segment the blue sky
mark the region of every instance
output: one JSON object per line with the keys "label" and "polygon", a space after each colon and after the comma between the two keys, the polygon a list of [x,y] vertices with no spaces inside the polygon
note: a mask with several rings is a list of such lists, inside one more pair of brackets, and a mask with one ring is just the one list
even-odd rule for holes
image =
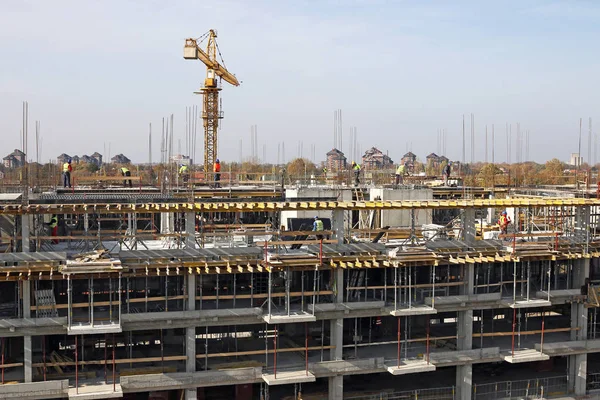
{"label": "blue sky", "polygon": [[[253,1],[231,0],[208,1],[110,0],[0,0],[0,129],[4,154],[19,146],[22,100],[30,104],[30,138],[34,138],[34,120],[42,122],[43,160],[54,159],[59,153],[90,154],[111,143],[111,154],[123,153],[137,162],[147,161],[148,122],[154,124],[153,160],[159,159],[158,132],[162,117],[174,114],[176,137],[184,138],[185,106],[200,105],[201,98],[193,93],[204,79],[204,65],[181,57],[185,37],[198,37],[213,27],[219,34],[218,40],[227,68],[244,83],[239,87],[226,86],[222,92],[225,116],[220,133],[219,154],[222,160],[238,160],[241,138],[244,156],[249,156],[250,125],[258,125],[260,149],[266,144],[268,161],[277,161],[277,143],[286,142],[286,160],[296,157],[299,140],[304,143],[304,155],[310,155],[310,144],[315,144],[319,161],[333,145],[333,109],[343,109],[344,151],[348,152],[349,126],[356,126],[361,150],[375,145],[397,161],[412,142],[412,150],[422,158],[437,148],[437,129],[447,128],[447,157],[458,160],[462,159],[462,115],[475,114],[475,158],[483,161],[485,125],[496,125],[496,161],[506,160],[505,123],[513,123],[513,142],[517,123],[530,133],[530,158],[539,162],[554,157],[567,160],[570,152],[576,152],[580,116],[584,119],[583,157],[587,158],[587,121],[590,116],[600,127],[600,54],[596,49],[600,34],[600,1],[477,1],[341,0]],[[202,154],[202,140],[199,136],[196,154]],[[467,162],[470,158],[470,143],[467,143]]]}

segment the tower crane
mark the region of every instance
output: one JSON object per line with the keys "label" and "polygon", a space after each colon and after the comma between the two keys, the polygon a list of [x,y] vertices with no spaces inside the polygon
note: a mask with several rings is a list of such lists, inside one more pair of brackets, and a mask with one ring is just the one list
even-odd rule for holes
{"label": "tower crane", "polygon": [[[220,81],[223,80],[234,86],[239,86],[239,82],[235,76],[231,73],[221,64],[217,61],[217,54],[221,56],[220,50],[216,41],[217,33],[212,29],[197,39],[189,38],[185,40],[184,53],[184,59],[197,59],[204,63],[207,68],[206,77],[200,91],[194,93],[203,94],[203,101],[202,116],[204,128],[204,170],[205,174],[212,172],[212,167],[217,157],[217,134],[219,119],[223,119],[223,113],[220,109],[219,94],[221,87]],[[207,44],[205,51],[199,46],[207,38]]]}

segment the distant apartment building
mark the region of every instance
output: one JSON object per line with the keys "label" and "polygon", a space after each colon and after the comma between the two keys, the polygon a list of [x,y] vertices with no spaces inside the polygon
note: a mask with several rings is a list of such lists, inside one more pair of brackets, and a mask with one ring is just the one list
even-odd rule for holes
{"label": "distant apartment building", "polygon": [[23,166],[25,163],[25,154],[21,151],[17,149],[16,149],[11,153],[3,158],[3,163],[6,168],[17,168]]}
{"label": "distant apartment building", "polygon": [[69,159],[71,159],[71,156],[65,153],[61,153],[57,158],[57,163],[59,164],[63,164],[67,162],[68,162]]}
{"label": "distant apartment building", "polygon": [[190,157],[185,155],[177,154],[178,155],[173,155],[171,158],[171,162],[173,162],[179,165],[187,165],[187,166],[191,165],[192,161]]}
{"label": "distant apartment building", "polygon": [[438,169],[439,168],[443,165],[447,164],[449,160],[447,157],[443,156],[439,156],[435,153],[430,153],[426,158],[426,163],[427,167],[434,169]]}
{"label": "distant apartment building", "polygon": [[335,148],[326,154],[327,158],[326,159],[326,166],[329,171],[339,171],[347,169],[347,159],[344,154],[344,153],[339,150]]}
{"label": "distant apartment building", "polygon": [[381,169],[393,167],[393,162],[391,158],[386,154],[382,153],[378,148],[373,147],[366,151],[362,158],[362,167],[366,169]]}
{"label": "distant apartment building", "polygon": [[130,164],[131,162],[131,160],[122,154],[118,154],[111,158],[111,162],[113,163],[120,164]]}
{"label": "distant apartment building", "polygon": [[414,153],[410,152],[406,152],[408,153],[404,154],[401,160],[402,165],[403,164],[407,164],[411,165],[415,163],[417,158],[417,157]]}
{"label": "distant apartment building", "polygon": [[570,158],[569,164],[575,167],[580,167],[583,163],[583,157],[581,157],[579,153],[571,153]]}

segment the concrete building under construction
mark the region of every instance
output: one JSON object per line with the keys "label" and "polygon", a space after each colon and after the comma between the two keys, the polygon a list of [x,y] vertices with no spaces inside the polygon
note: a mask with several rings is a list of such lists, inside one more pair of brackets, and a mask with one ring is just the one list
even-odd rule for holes
{"label": "concrete building under construction", "polygon": [[[600,344],[597,334],[598,297],[595,282],[600,279],[598,223],[600,200],[567,192],[529,194],[473,188],[429,188],[416,185],[356,187],[310,183],[287,188],[277,184],[248,187],[225,181],[222,189],[197,188],[166,191],[144,186],[128,189],[79,187],[67,192],[3,194],[0,203],[0,226],[4,251],[0,256],[1,399],[77,398],[192,399],[482,399],[574,397],[593,392],[597,384]],[[495,224],[499,210],[507,210],[513,228],[501,235]],[[316,237],[311,225],[317,215],[326,228]],[[51,235],[53,215],[58,227]]]}

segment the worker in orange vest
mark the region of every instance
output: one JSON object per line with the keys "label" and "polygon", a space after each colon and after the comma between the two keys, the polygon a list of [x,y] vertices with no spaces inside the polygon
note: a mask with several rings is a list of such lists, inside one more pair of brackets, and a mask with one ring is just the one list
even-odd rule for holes
{"label": "worker in orange vest", "polygon": [[216,188],[220,188],[220,177],[221,165],[219,159],[216,159],[213,169],[214,175],[215,186]]}

